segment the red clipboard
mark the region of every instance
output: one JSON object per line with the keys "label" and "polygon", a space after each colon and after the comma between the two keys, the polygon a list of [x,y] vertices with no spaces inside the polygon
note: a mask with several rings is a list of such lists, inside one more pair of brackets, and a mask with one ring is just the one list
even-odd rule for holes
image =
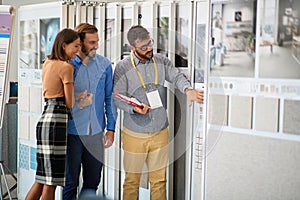
{"label": "red clipboard", "polygon": [[133,98],[130,98],[124,95],[116,93],[117,92],[112,93],[114,94],[114,97],[135,107],[137,107],[141,109],[143,109],[143,107],[142,103],[140,103],[137,99]]}

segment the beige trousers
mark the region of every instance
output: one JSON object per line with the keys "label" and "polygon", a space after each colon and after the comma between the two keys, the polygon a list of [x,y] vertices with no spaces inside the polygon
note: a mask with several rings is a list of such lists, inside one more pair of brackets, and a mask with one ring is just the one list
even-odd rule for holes
{"label": "beige trousers", "polygon": [[123,186],[123,200],[134,200],[138,199],[138,194],[140,179],[143,167],[145,162],[146,162],[148,169],[148,175],[150,184],[151,196],[151,200],[166,200],[166,167],[168,160],[168,130],[167,128],[159,132],[153,133],[136,133],[124,128],[122,132],[122,141],[124,153],[124,168],[126,173],[125,180]]}

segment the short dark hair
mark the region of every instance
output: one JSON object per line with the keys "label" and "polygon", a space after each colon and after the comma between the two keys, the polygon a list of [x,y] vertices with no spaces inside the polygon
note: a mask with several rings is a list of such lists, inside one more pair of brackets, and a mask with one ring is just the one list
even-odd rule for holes
{"label": "short dark hair", "polygon": [[56,60],[60,60],[65,61],[69,60],[63,48],[63,44],[69,44],[73,42],[77,39],[79,38],[79,37],[78,33],[71,29],[67,28],[66,28],[62,30],[57,34],[52,47],[51,53],[48,57],[48,59]]}
{"label": "short dark hair", "polygon": [[129,43],[131,46],[135,46],[135,42],[137,39],[142,40],[144,40],[148,38],[149,37],[149,33],[147,29],[140,25],[134,25],[136,26],[132,26],[129,30],[127,34],[127,38]]}
{"label": "short dark hair", "polygon": [[88,23],[80,23],[80,24],[76,26],[74,30],[79,33],[80,38],[81,42],[84,42],[85,37],[86,33],[90,33],[91,34],[96,33],[98,32],[98,28],[97,30],[96,26],[92,25]]}

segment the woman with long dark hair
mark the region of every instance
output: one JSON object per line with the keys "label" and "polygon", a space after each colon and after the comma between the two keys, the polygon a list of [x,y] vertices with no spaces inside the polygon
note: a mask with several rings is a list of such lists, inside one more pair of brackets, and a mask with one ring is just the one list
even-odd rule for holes
{"label": "woman with long dark hair", "polygon": [[74,69],[70,59],[75,57],[81,47],[80,39],[78,33],[72,30],[67,28],[60,31],[57,35],[54,42],[51,53],[43,65],[42,72],[43,95],[45,99],[45,103],[43,113],[36,126],[37,150],[37,166],[35,182],[26,196],[26,200],[39,200],[41,196],[43,200],[54,200],[56,187],[65,185],[65,175],[67,139],[67,128],[68,118],[71,117],[69,108],[72,108],[74,100],[73,96],[74,88],[73,79]]}

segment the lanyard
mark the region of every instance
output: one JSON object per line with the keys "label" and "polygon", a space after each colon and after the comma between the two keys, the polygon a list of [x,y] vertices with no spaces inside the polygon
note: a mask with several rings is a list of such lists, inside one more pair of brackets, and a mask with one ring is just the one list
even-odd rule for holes
{"label": "lanyard", "polygon": [[[134,62],[134,59],[132,55],[130,55],[130,57],[132,65],[136,71],[139,77],[141,83],[144,89],[146,89],[146,85],[145,84],[142,76],[140,72],[137,68]],[[152,56],[153,65],[155,72],[155,83],[154,83],[156,87],[158,84],[158,72],[155,60]]]}

